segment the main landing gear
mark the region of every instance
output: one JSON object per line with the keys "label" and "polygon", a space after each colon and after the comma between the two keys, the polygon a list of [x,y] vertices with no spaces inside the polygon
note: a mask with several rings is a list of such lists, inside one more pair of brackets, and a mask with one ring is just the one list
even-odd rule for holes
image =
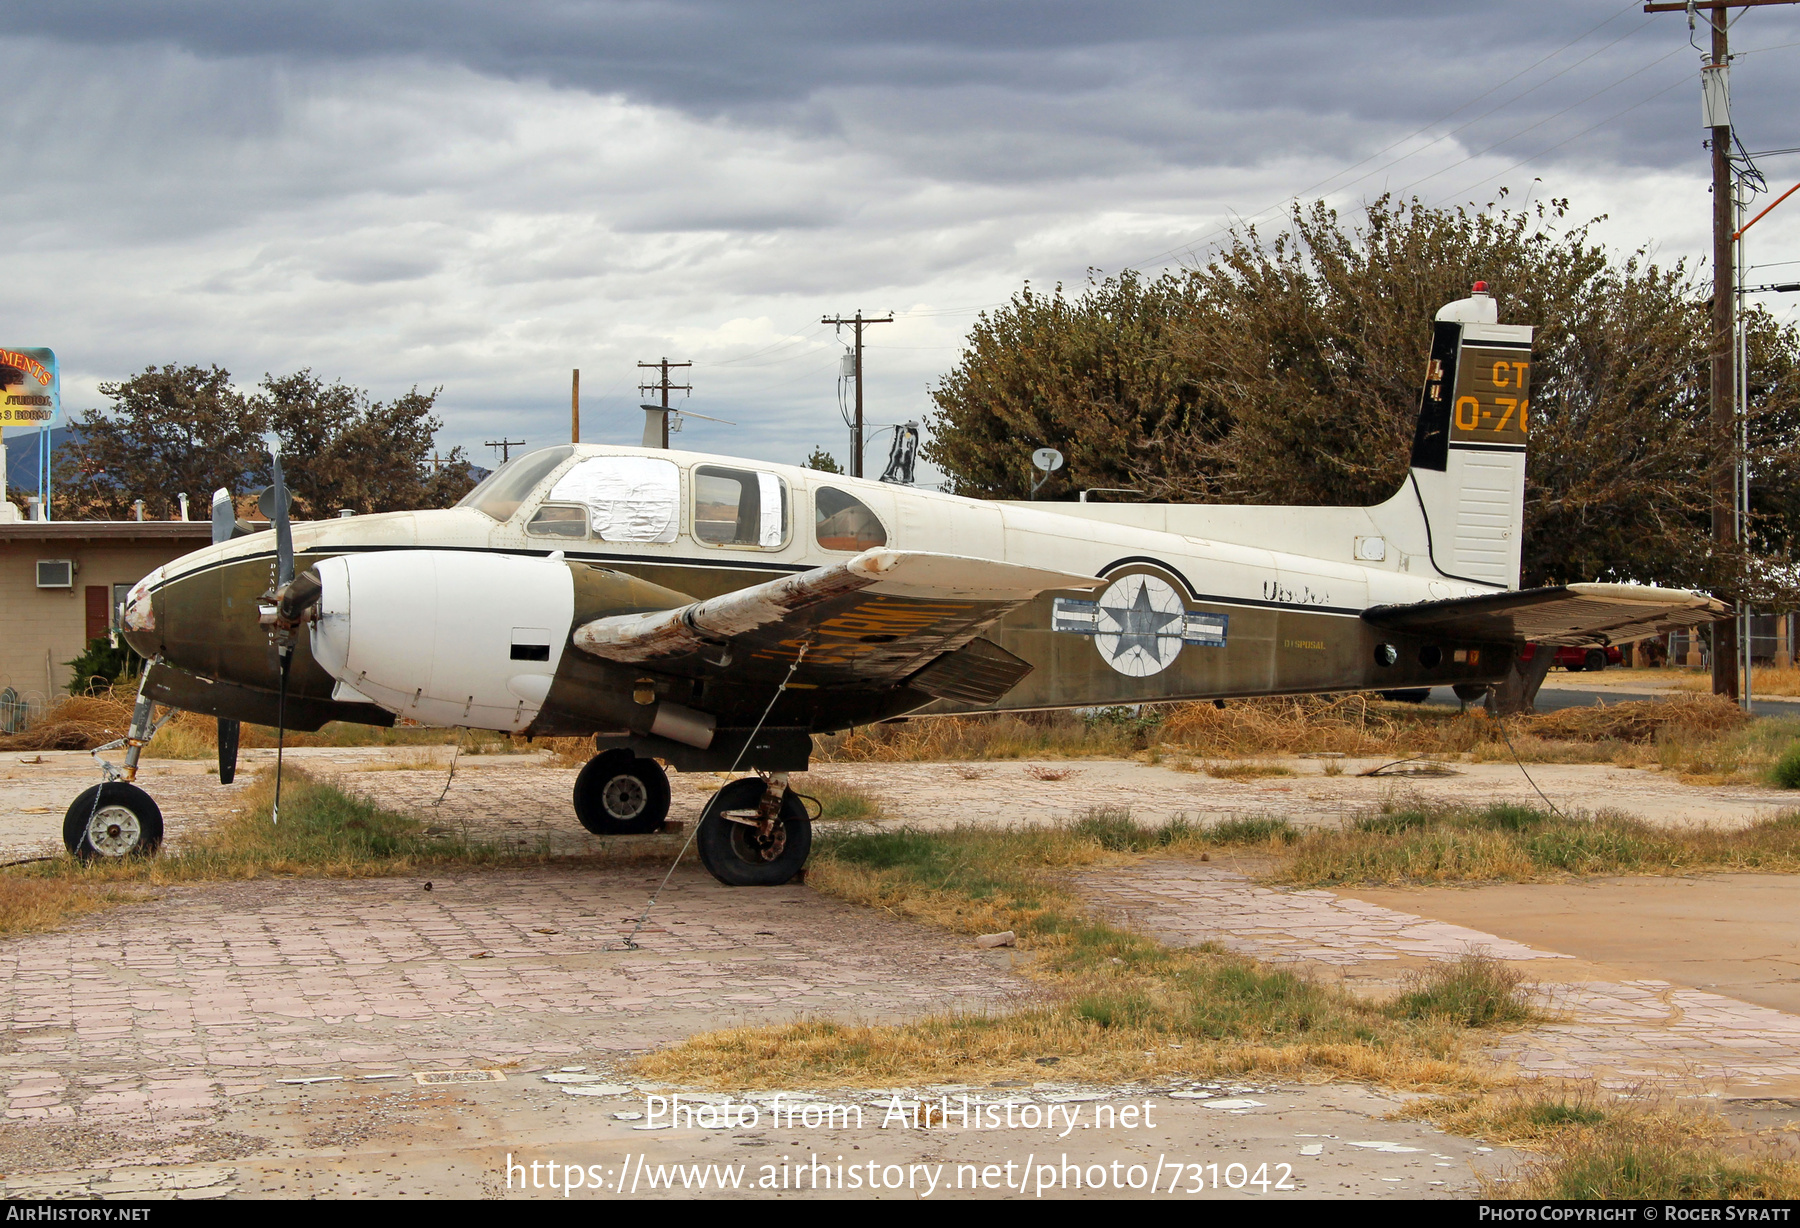
{"label": "main landing gear", "polygon": [[702,815],[696,836],[697,852],[704,867],[721,882],[733,886],[777,886],[789,882],[801,871],[811,850],[811,820],[800,797],[787,788],[788,773],[776,772],[764,777],[744,778],[727,784],[712,797]]}
{"label": "main landing gear", "polygon": [[576,817],[587,830],[597,835],[652,833],[662,827],[670,807],[670,786],[664,770],[654,759],[637,757],[621,748],[598,755],[585,765],[575,781],[573,800]]}
{"label": "main landing gear", "polygon": [[[801,872],[811,849],[811,815],[799,795],[789,789],[786,771],[734,780],[715,793],[702,813],[694,840],[701,863],[720,882],[734,886],[774,886],[788,883]],[[583,827],[597,835],[641,834],[661,830],[670,808],[670,787],[666,773],[656,760],[633,755],[628,749],[614,749],[594,757],[579,772],[574,787],[574,810]]]}

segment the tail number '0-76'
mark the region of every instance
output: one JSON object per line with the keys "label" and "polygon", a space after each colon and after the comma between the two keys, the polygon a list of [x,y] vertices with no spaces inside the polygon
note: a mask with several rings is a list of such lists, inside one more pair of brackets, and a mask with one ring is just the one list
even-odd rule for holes
{"label": "tail number '0-76'", "polygon": [[1531,363],[1522,351],[1464,347],[1453,406],[1453,440],[1523,446],[1528,429]]}

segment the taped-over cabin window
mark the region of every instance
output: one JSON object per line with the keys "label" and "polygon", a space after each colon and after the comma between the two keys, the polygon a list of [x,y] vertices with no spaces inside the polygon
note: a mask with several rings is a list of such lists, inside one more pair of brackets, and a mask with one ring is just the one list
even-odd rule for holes
{"label": "taped-over cabin window", "polygon": [[652,457],[612,456],[586,459],[565,473],[550,491],[547,501],[585,506],[593,535],[606,542],[673,542],[679,529],[679,469],[674,462]]}
{"label": "taped-over cabin window", "polygon": [[858,551],[886,546],[887,536],[884,527],[874,513],[862,502],[846,492],[831,487],[821,487],[814,492],[816,541],[820,547],[829,550]]}
{"label": "taped-over cabin window", "polygon": [[707,545],[779,550],[786,542],[789,534],[786,483],[771,473],[703,465],[694,470],[694,537]]}

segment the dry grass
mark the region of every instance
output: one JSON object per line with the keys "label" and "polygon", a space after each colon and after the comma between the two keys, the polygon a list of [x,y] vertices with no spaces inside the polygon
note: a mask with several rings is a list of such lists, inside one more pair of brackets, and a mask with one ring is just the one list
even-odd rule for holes
{"label": "dry grass", "polygon": [[1800,1163],[1752,1145],[1728,1147],[1710,1143],[1678,1115],[1641,1114],[1611,1117],[1597,1125],[1576,1127],[1556,1133],[1544,1145],[1544,1156],[1499,1179],[1484,1181],[1485,1193],[1510,1199],[1673,1200],[1790,1200],[1800,1196]]}
{"label": "dry grass", "polygon": [[[0,750],[88,750],[124,736],[129,726],[137,683],[132,679],[86,695],[63,697],[21,734],[0,735]],[[333,722],[312,733],[288,731],[284,743],[289,747],[421,746],[454,745],[461,738],[463,754],[530,753],[545,745],[558,752],[566,742],[587,748],[581,762],[592,755],[592,741],[585,739],[547,739],[539,743],[488,731],[444,729],[415,726],[382,727]],[[183,711],[167,724],[145,750],[146,757],[168,759],[209,759],[217,754],[217,724],[213,718]],[[272,748],[278,743],[274,727],[246,724],[240,729],[241,748]]]}
{"label": "dry grass", "polygon": [[[1752,674],[1751,683],[1752,694],[1758,696],[1800,696],[1800,668],[1757,665]],[[1711,671],[1683,670],[1677,674],[1674,685],[1682,691],[1710,693],[1712,686]],[[1740,687],[1743,680],[1740,673]]]}
{"label": "dry grass", "polygon": [[1205,764],[1202,769],[1207,775],[1221,779],[1246,780],[1273,777],[1290,777],[1296,775],[1293,770],[1283,765],[1254,761],[1220,763],[1212,762]]}
{"label": "dry grass", "polygon": [[923,718],[859,727],[845,733],[815,736],[815,760],[822,762],[888,762],[989,760],[1128,755],[1145,747],[1144,733],[1127,723],[1086,720],[1072,711]]}
{"label": "dry grass", "polygon": [[1591,1084],[1536,1081],[1494,1091],[1417,1101],[1395,1116],[1429,1121],[1448,1132],[1520,1148],[1536,1154],[1522,1165],[1482,1180],[1484,1195],[1512,1199],[1792,1199],[1800,1195],[1800,1164],[1770,1147],[1767,1140],[1743,1135],[1714,1113],[1657,1101],[1623,1100]]}
{"label": "dry grass", "polygon": [[0,935],[40,932],[55,928],[73,918],[142,897],[135,893],[121,888],[62,878],[29,877],[18,873],[0,871]]}
{"label": "dry grass", "polygon": [[1311,887],[1421,883],[1529,881],[1607,874],[1675,874],[1743,871],[1800,873],[1800,812],[1788,812],[1734,831],[1657,825],[1617,814],[1561,815],[1530,807],[1499,803],[1481,808],[1394,803],[1333,828],[1298,830],[1277,819],[1257,825],[1219,824],[1171,847],[1182,853],[1207,845],[1244,845],[1269,854],[1262,876],[1270,881]]}
{"label": "dry grass", "polygon": [[1733,704],[1713,697],[1680,695],[1664,700],[1627,701],[1506,720],[1504,730],[1479,708],[1465,712],[1384,701],[1361,694],[1335,697],[1299,697],[1106,709],[1091,711],[918,718],[816,738],[816,757],[823,762],[956,761],[1141,756],[1184,770],[1198,770],[1194,763],[1324,753],[1352,757],[1463,756],[1475,761],[1511,760],[1515,752],[1526,762],[1599,762],[1668,767],[1693,775],[1689,764],[1702,760],[1700,775],[1714,774],[1721,750],[1731,757],[1734,736],[1743,733],[1749,719]]}
{"label": "dry grass", "polygon": [[1471,1020],[1493,1023],[1522,1017],[1517,983],[1500,976],[1478,984],[1494,968],[1457,963],[1426,977],[1394,1003],[1371,1004],[1333,986],[1210,947],[1174,949],[1092,919],[1065,883],[1069,870],[1122,860],[1118,845],[1160,840],[1164,849],[1196,838],[1194,829],[1173,826],[1148,833],[1104,812],[1074,824],[1006,831],[969,827],[934,833],[892,828],[823,837],[809,873],[809,884],[844,899],[967,935],[1010,929],[1019,935],[1025,971],[1039,986],[1038,1001],[1007,1014],[952,1013],[894,1026],[818,1022],[708,1032],[638,1060],[636,1070],[645,1076],[708,1086],[869,1086],[966,1079],[1040,1078],[1051,1063],[1059,1079],[1104,1081],[1247,1072],[1309,1078],[1351,1078],[1410,1088],[1481,1089],[1493,1078],[1461,1059]]}

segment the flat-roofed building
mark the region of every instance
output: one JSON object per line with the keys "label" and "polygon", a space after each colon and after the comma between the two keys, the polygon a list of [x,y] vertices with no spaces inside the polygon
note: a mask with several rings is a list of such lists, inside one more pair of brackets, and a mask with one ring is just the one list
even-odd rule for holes
{"label": "flat-roofed building", "polygon": [[0,518],[0,698],[10,688],[12,704],[26,703],[34,711],[64,692],[72,675],[67,663],[81,654],[90,639],[108,634],[117,619],[117,607],[131,585],[155,568],[210,542],[210,521],[40,521]]}

